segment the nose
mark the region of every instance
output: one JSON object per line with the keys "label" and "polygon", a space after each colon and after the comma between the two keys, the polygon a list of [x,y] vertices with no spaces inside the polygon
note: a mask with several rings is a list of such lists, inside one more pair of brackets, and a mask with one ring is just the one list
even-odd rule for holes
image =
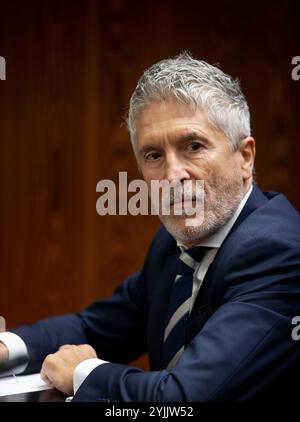
{"label": "nose", "polygon": [[177,180],[181,181],[185,180],[190,179],[190,176],[185,164],[175,153],[174,153],[167,155],[165,162],[165,175],[164,179],[169,181],[170,182]]}

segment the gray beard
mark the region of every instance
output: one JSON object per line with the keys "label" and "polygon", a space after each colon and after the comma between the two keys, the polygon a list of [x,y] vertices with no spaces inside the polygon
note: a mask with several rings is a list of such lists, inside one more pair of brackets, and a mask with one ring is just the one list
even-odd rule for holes
{"label": "gray beard", "polygon": [[228,183],[228,181],[221,183],[218,188],[213,191],[208,207],[204,212],[204,219],[202,224],[194,226],[187,226],[183,227],[178,225],[174,219],[177,217],[163,216],[159,216],[169,233],[179,242],[188,247],[195,246],[200,242],[208,238],[214,234],[229,221],[238,207],[244,195],[243,188],[243,184],[240,179],[236,179],[234,182]]}

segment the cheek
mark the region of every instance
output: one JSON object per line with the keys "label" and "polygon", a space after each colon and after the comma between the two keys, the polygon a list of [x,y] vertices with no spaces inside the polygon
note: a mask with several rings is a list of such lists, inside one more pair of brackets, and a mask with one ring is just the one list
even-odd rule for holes
{"label": "cheek", "polygon": [[139,170],[144,180],[148,183],[148,180],[150,180],[150,175],[149,171],[143,164],[139,163],[138,164]]}
{"label": "cheek", "polygon": [[143,178],[147,183],[148,185],[150,184],[152,180],[162,180],[164,175],[163,176],[163,172],[158,168],[144,167],[140,167]]}
{"label": "cheek", "polygon": [[236,164],[230,160],[226,164],[223,160],[218,162],[207,163],[200,173],[198,170],[197,179],[201,179],[201,176],[204,181],[204,189],[209,196],[209,191],[218,189],[218,187],[223,186],[225,181],[233,180],[238,178],[240,170]]}
{"label": "cheek", "polygon": [[209,160],[205,160],[201,159],[194,165],[190,167],[189,172],[192,178],[196,180],[205,180],[209,181],[209,180],[214,174],[219,172],[217,164]]}
{"label": "cheek", "polygon": [[153,181],[155,178],[153,174],[154,173],[148,170],[143,170],[141,171],[142,175],[143,178],[149,187],[150,184],[152,179]]}

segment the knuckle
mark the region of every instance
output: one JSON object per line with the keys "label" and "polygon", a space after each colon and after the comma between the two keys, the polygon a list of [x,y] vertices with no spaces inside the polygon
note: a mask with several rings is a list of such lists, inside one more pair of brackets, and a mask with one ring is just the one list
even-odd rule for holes
{"label": "knuckle", "polygon": [[82,346],[83,350],[87,352],[91,352],[93,349],[89,344],[85,344],[83,345]]}
{"label": "knuckle", "polygon": [[65,344],[61,346],[60,345],[59,350],[61,350],[68,349],[73,346],[69,345],[71,344]]}
{"label": "knuckle", "polygon": [[85,344],[84,347],[84,352],[90,357],[97,357],[97,355],[94,349],[91,345],[87,344]]}
{"label": "knuckle", "polygon": [[52,366],[55,362],[56,361],[56,357],[55,354],[51,354],[47,355],[44,361],[44,363],[47,367],[48,364],[48,366]]}

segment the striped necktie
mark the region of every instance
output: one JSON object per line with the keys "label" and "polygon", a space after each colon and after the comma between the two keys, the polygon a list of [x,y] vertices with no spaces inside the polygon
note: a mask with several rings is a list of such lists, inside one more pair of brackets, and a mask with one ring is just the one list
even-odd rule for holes
{"label": "striped necktie", "polygon": [[196,247],[185,251],[179,256],[177,272],[174,282],[170,297],[166,321],[167,321],[164,336],[164,346],[163,359],[166,369],[170,370],[174,367],[185,348],[185,338],[186,324],[189,316],[191,305],[191,299],[193,287],[193,278],[196,267],[197,268],[208,248],[202,247]]}

